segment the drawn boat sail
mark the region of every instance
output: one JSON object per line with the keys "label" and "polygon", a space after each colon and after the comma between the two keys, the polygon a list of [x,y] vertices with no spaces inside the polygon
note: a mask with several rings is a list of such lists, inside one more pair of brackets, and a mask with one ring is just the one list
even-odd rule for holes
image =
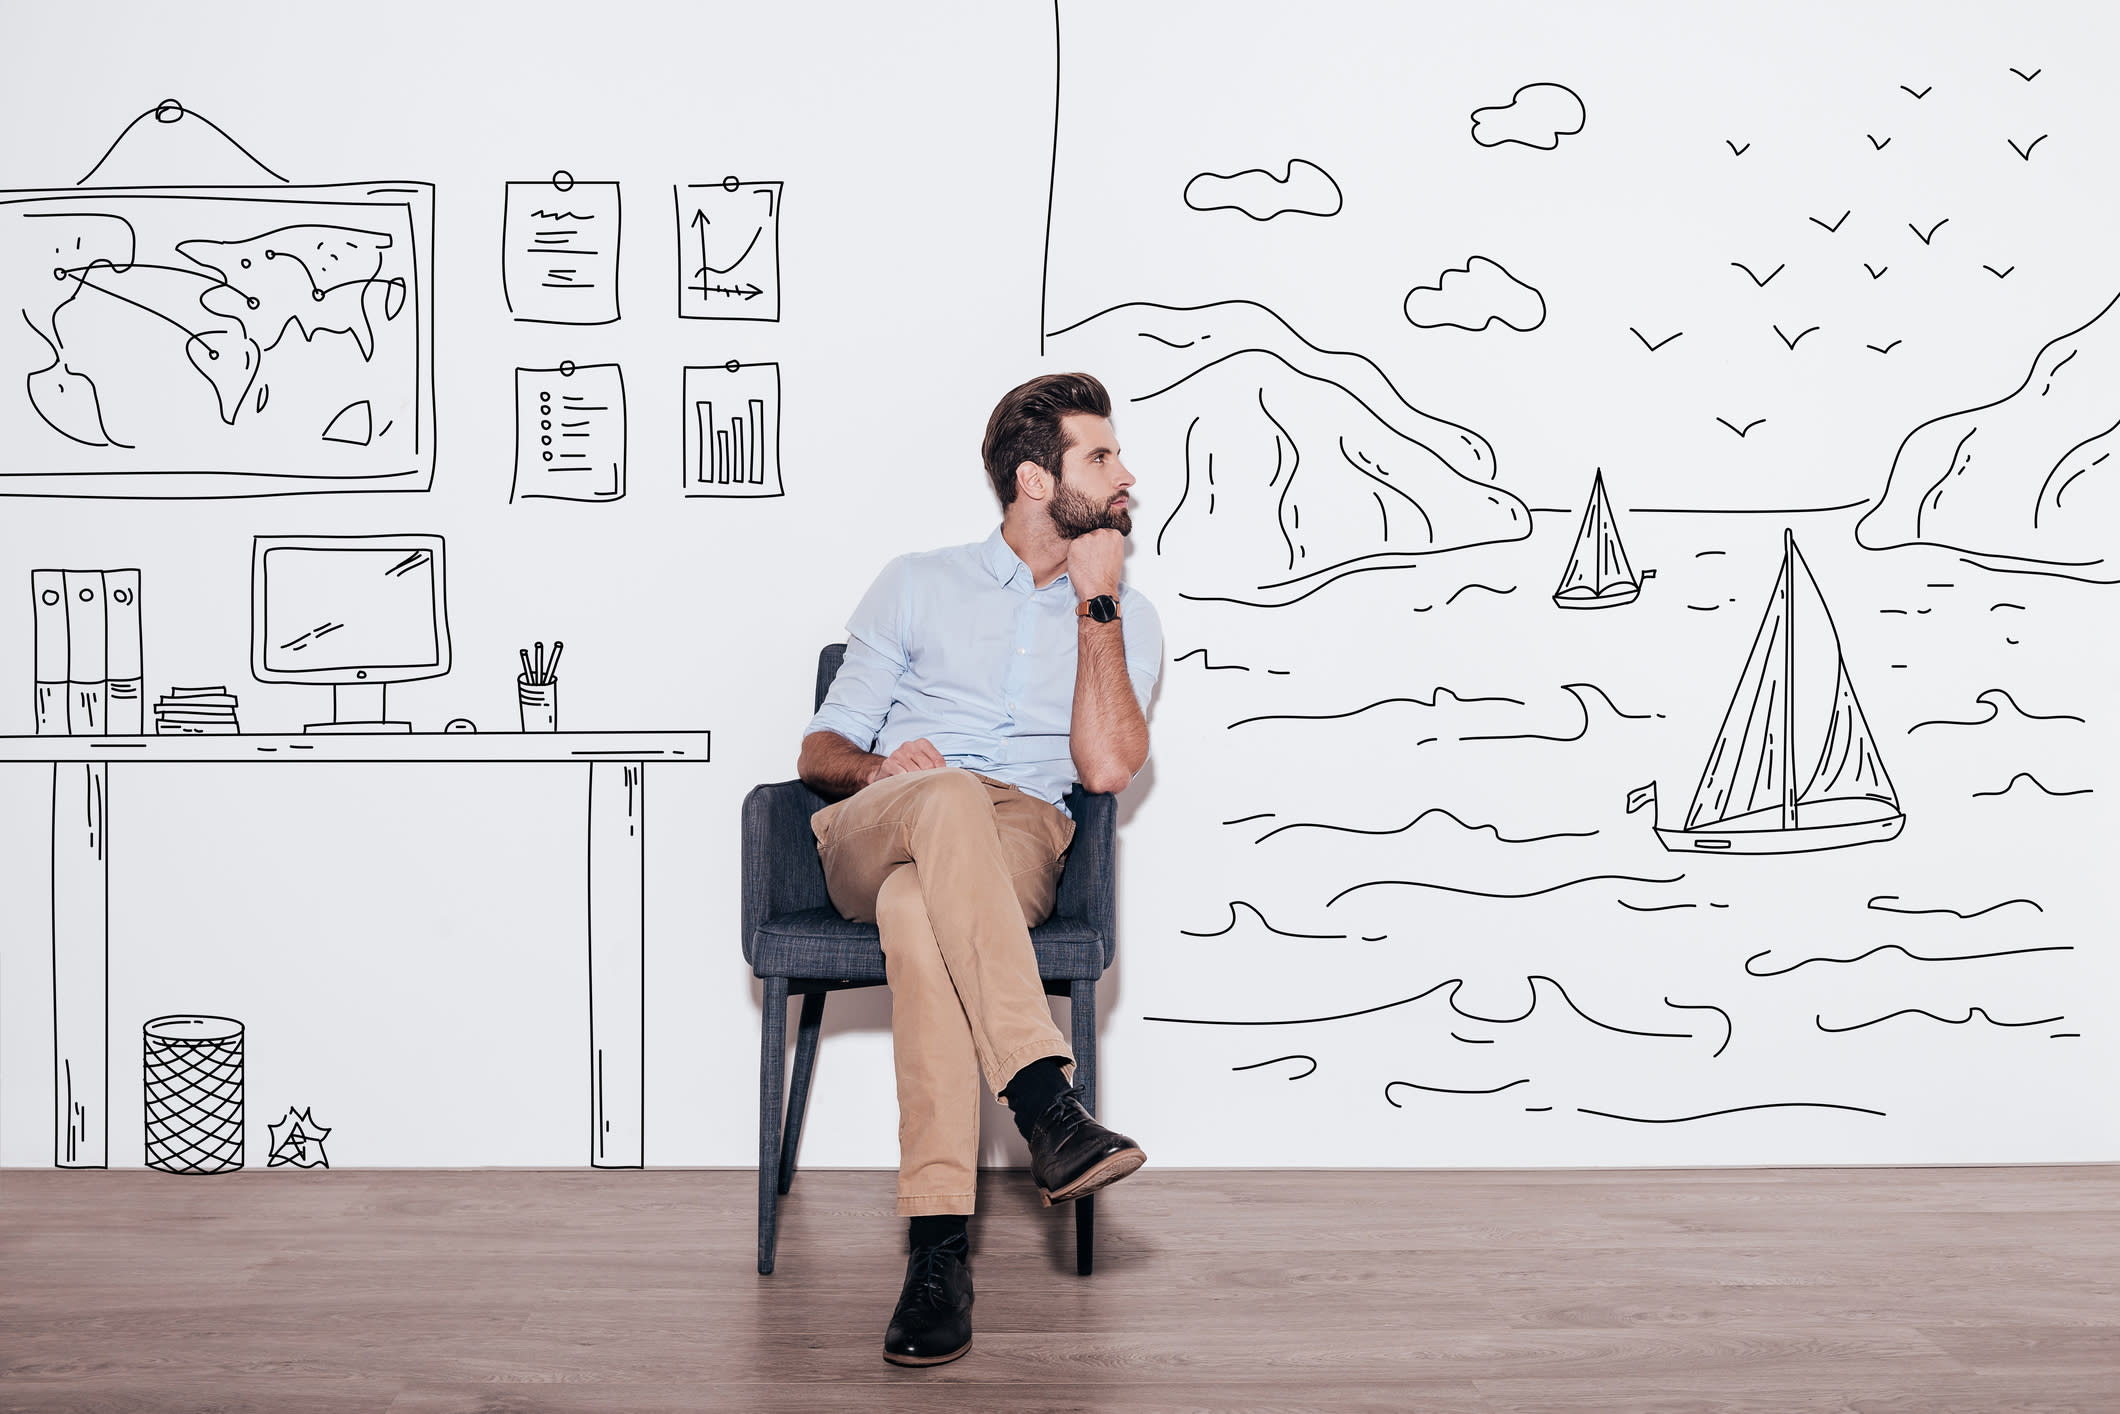
{"label": "drawn boat sail", "polygon": [[1629,562],[1605,490],[1600,467],[1595,475],[1592,490],[1568,566],[1552,598],[1557,606],[1570,609],[1595,609],[1629,604],[1637,598],[1642,584],[1655,575],[1654,569],[1635,574]]}
{"label": "drawn boat sail", "polygon": [[[1855,694],[1830,612],[1791,534],[1785,530],[1783,563],[1772,596],[1681,828],[1654,830],[1668,850],[1754,854],[1807,852],[1889,840],[1902,831],[1905,818]],[[1653,783],[1629,795],[1629,813],[1656,801]]]}

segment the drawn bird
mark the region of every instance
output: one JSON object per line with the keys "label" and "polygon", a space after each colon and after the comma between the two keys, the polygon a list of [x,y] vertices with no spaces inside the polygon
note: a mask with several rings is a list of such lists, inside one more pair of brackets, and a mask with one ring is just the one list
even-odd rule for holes
{"label": "drawn bird", "polygon": [[1797,346],[1809,333],[1817,332],[1820,326],[1811,326],[1792,337],[1780,330],[1778,324],[1771,326],[1787,348],[1793,351]]}
{"label": "drawn bird", "polygon": [[1881,347],[1873,344],[1865,346],[1881,354],[1888,354],[1892,349],[1897,347],[1904,340],[1896,339],[1889,344]]}
{"label": "drawn bird", "polygon": [[1650,352],[1655,352],[1678,337],[1682,336],[1683,331],[1678,331],[1659,340],[1652,342],[1636,328],[1630,327],[1630,331],[1644,346]]}
{"label": "drawn bird", "polygon": [[1901,84],[1900,88],[1918,100],[1926,97],[1932,89],[1933,85],[1926,86],[1918,91]]}
{"label": "drawn bird", "polygon": [[1837,233],[1852,211],[1844,211],[1842,216],[1829,224],[1822,219],[1814,216],[1807,218],[1830,233]]}
{"label": "drawn bird", "polygon": [[2026,82],[2030,82],[2043,73],[2043,68],[2035,70],[2028,74],[2012,66],[2009,71]]}
{"label": "drawn bird", "polygon": [[1754,428],[1763,423],[1767,419],[1761,418],[1756,418],[1740,427],[1726,419],[1718,416],[1715,420],[1730,430],[1742,439]]}
{"label": "drawn bird", "polygon": [[1725,139],[1726,144],[1731,150],[1733,156],[1742,156],[1749,148],[1751,144],[1748,140],[1744,145],[1740,146],[1732,140]]}
{"label": "drawn bird", "polygon": [[2048,134],[2043,134],[2031,141],[2029,145],[2021,146],[2013,139],[2007,139],[2010,147],[2022,159],[2028,162],[2034,149],[2047,139]]}
{"label": "drawn bird", "polygon": [[1925,246],[1930,245],[1943,224],[1947,224],[1949,218],[1943,218],[1934,224],[1927,232],[1923,232],[1919,227],[1909,223],[1909,229],[1915,233]]}
{"label": "drawn bird", "polygon": [[1747,265],[1742,262],[1733,261],[1729,263],[1744,272],[1752,280],[1756,287],[1763,287],[1773,280],[1786,266],[1785,262],[1776,266],[1774,270],[1763,277],[1757,274]]}

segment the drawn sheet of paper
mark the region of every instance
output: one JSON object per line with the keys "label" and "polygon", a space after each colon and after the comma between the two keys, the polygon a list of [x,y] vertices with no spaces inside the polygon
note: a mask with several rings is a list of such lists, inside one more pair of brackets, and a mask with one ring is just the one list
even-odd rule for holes
{"label": "drawn sheet of paper", "polygon": [[777,362],[686,367],[683,382],[685,496],[692,497],[762,498],[784,495],[779,458],[780,382]]}
{"label": "drawn sheet of paper", "polygon": [[619,320],[620,189],[617,182],[579,182],[561,171],[550,181],[506,183],[502,265],[505,301],[516,321],[581,325],[607,324]]}
{"label": "drawn sheet of paper", "polygon": [[680,278],[679,317],[777,322],[780,316],[779,230],[783,183],[777,181],[741,182],[732,177],[717,183],[682,186],[675,189]]}
{"label": "drawn sheet of paper", "polygon": [[624,382],[617,364],[574,365],[570,360],[555,368],[517,368],[516,373],[516,457],[511,499],[546,498],[586,501],[612,501],[625,494],[627,433]]}

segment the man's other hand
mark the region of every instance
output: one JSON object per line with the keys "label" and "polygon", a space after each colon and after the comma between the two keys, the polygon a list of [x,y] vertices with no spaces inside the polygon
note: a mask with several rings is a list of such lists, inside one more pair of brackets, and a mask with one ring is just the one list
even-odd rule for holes
{"label": "man's other hand", "polygon": [[870,778],[869,783],[897,774],[947,767],[946,760],[927,738],[917,738],[902,744],[879,762]]}
{"label": "man's other hand", "polygon": [[1079,600],[1084,602],[1099,595],[1118,595],[1123,569],[1125,538],[1117,529],[1104,528],[1090,532],[1069,542],[1067,571]]}

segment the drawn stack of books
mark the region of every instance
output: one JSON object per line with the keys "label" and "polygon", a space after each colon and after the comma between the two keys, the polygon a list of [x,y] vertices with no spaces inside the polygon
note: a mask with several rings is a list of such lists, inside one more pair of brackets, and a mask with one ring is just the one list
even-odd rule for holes
{"label": "drawn stack of books", "polygon": [[239,733],[236,713],[237,698],[222,686],[192,687],[173,687],[168,694],[158,698],[155,708],[157,734],[232,735]]}
{"label": "drawn stack of books", "polygon": [[82,570],[32,570],[36,732],[40,735],[139,735],[143,733],[141,575],[138,569]]}

